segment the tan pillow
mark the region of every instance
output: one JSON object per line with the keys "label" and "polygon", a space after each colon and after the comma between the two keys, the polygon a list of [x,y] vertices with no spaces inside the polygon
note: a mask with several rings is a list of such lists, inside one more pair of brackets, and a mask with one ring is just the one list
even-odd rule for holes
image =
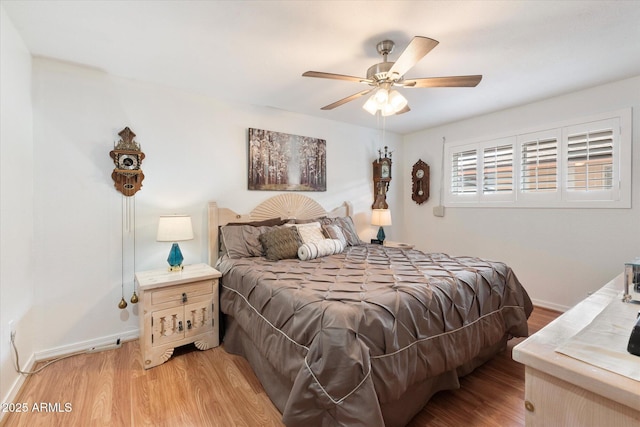
{"label": "tan pillow", "polygon": [[336,225],[340,227],[346,239],[347,245],[354,246],[365,244],[364,243],[357,234],[355,226],[351,217],[347,216],[346,217],[328,218],[324,218],[322,221],[323,224],[328,225],[332,224]]}
{"label": "tan pillow", "polygon": [[338,240],[342,243],[343,247],[347,246],[346,238],[340,226],[333,224],[326,224],[322,226],[322,228],[325,234],[329,239],[333,239]]}
{"label": "tan pillow", "polygon": [[226,225],[221,228],[221,232],[224,248],[230,258],[236,258],[255,257],[262,256],[263,252],[263,248],[259,240],[259,236],[273,228],[273,227],[262,226],[258,227],[247,225]]}
{"label": "tan pillow", "polygon": [[285,226],[275,228],[260,235],[258,240],[261,242],[266,258],[272,261],[276,261],[282,259],[296,258],[299,246],[302,244],[298,231],[295,227],[286,227]]}

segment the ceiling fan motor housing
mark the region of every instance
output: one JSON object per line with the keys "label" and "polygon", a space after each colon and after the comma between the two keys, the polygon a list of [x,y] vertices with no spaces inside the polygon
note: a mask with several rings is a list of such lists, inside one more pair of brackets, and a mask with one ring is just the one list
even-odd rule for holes
{"label": "ceiling fan motor housing", "polygon": [[367,79],[373,80],[377,82],[384,82],[388,77],[388,72],[394,64],[394,62],[382,62],[372,66],[368,68],[367,73]]}
{"label": "ceiling fan motor housing", "polygon": [[389,40],[386,40],[379,42],[376,47],[378,53],[383,56],[385,61],[386,61],[386,56],[393,51],[395,44],[393,41]]}

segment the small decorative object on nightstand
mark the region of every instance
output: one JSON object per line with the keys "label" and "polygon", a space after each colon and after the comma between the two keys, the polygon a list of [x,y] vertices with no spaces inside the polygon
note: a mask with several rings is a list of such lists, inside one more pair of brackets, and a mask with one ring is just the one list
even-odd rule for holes
{"label": "small decorative object on nightstand", "polygon": [[636,302],[640,302],[640,258],[636,258],[635,260],[625,263],[624,282],[624,290],[623,301],[628,302],[634,301]]}
{"label": "small decorative object on nightstand", "polygon": [[218,305],[218,280],[222,274],[206,264],[186,265],[181,271],[169,272],[165,269],[154,270],[136,273],[135,278],[140,294],[139,298],[141,313],[139,317],[140,327],[140,335],[143,365],[147,369],[162,364],[172,356],[175,347],[193,343],[200,351],[219,346]]}
{"label": "small decorative object on nightstand", "polygon": [[378,225],[379,229],[377,235],[377,240],[383,243],[386,237],[384,231],[383,226],[388,226],[392,225],[390,210],[388,209],[372,209],[372,225]]}
{"label": "small decorative object on nightstand", "polygon": [[157,234],[157,241],[164,242],[173,242],[169,255],[167,259],[170,271],[178,271],[182,269],[182,263],[184,259],[181,251],[177,242],[189,240],[193,239],[193,233],[191,217],[186,215],[164,215],[160,217]]}

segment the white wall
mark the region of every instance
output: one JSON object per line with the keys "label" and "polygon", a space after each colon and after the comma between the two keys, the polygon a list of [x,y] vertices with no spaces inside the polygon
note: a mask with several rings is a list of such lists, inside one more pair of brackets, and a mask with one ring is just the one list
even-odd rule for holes
{"label": "white wall", "polygon": [[[426,130],[405,137],[403,149],[405,171],[410,171],[411,165],[420,158],[431,166],[431,196],[428,202],[418,207],[411,199],[409,186],[405,186],[404,207],[405,227],[402,233],[403,239],[414,243],[423,250],[446,252],[455,255],[470,255],[505,261],[511,266],[537,304],[563,310],[573,305],[620,273],[624,267],[624,263],[640,255],[640,131],[640,76],[523,106]],[[441,218],[432,216],[432,208],[438,204],[441,168],[442,136],[449,142],[479,139],[508,134],[532,127],[619,109],[633,106],[632,189],[632,209],[535,209],[513,208],[446,208],[445,216]]]}
{"label": "white wall", "polygon": [[[136,336],[138,327],[137,306],[130,304],[124,311],[117,308],[121,292],[122,258],[121,195],[114,188],[110,175],[114,167],[109,155],[121,129],[129,125],[146,156],[142,164],[145,177],[141,191],[135,196],[136,212],[135,267],[137,271],[165,267],[170,244],[155,241],[158,215],[185,212],[193,217],[195,240],[180,243],[186,263],[207,262],[206,206],[210,199],[244,214],[275,192],[247,191],[247,128],[252,127],[320,138],[327,140],[328,183],[326,192],[308,193],[329,210],[346,200],[354,201],[356,226],[363,238],[371,238],[377,230],[369,224],[373,196],[371,164],[382,144],[378,131],[261,107],[224,104],[209,98],[111,76],[100,71],[37,57],[34,61],[35,197],[36,318],[37,337],[34,346],[38,356],[60,353],[94,344],[96,339]],[[125,299],[129,299],[133,289],[133,237],[125,235]],[[391,185],[390,202],[401,216],[401,183],[396,181]],[[386,141],[392,149],[400,144],[400,136],[387,134]],[[394,227],[389,227],[389,235],[393,237]]]}
{"label": "white wall", "polygon": [[[33,150],[31,88],[31,56],[1,4],[0,6],[0,196],[0,394],[3,403],[12,398],[22,380],[15,370],[11,353],[9,321],[13,320],[16,328],[16,343],[25,355],[31,355],[33,351],[32,342],[34,331],[30,313],[34,297],[34,271],[36,263],[33,257]],[[23,364],[29,360],[26,356],[21,360]]]}

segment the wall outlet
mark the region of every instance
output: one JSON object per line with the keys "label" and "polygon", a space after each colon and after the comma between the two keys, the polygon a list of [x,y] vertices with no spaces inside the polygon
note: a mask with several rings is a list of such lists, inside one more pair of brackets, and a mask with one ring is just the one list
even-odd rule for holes
{"label": "wall outlet", "polygon": [[117,343],[111,344],[107,344],[99,346],[95,346],[90,348],[86,350],[86,353],[93,353],[100,352],[108,350],[117,349],[121,347],[122,345],[121,340],[119,337],[116,342]]}
{"label": "wall outlet", "polygon": [[437,217],[443,217],[444,215],[445,207],[440,205],[441,206],[435,206],[433,209],[433,215]]}

